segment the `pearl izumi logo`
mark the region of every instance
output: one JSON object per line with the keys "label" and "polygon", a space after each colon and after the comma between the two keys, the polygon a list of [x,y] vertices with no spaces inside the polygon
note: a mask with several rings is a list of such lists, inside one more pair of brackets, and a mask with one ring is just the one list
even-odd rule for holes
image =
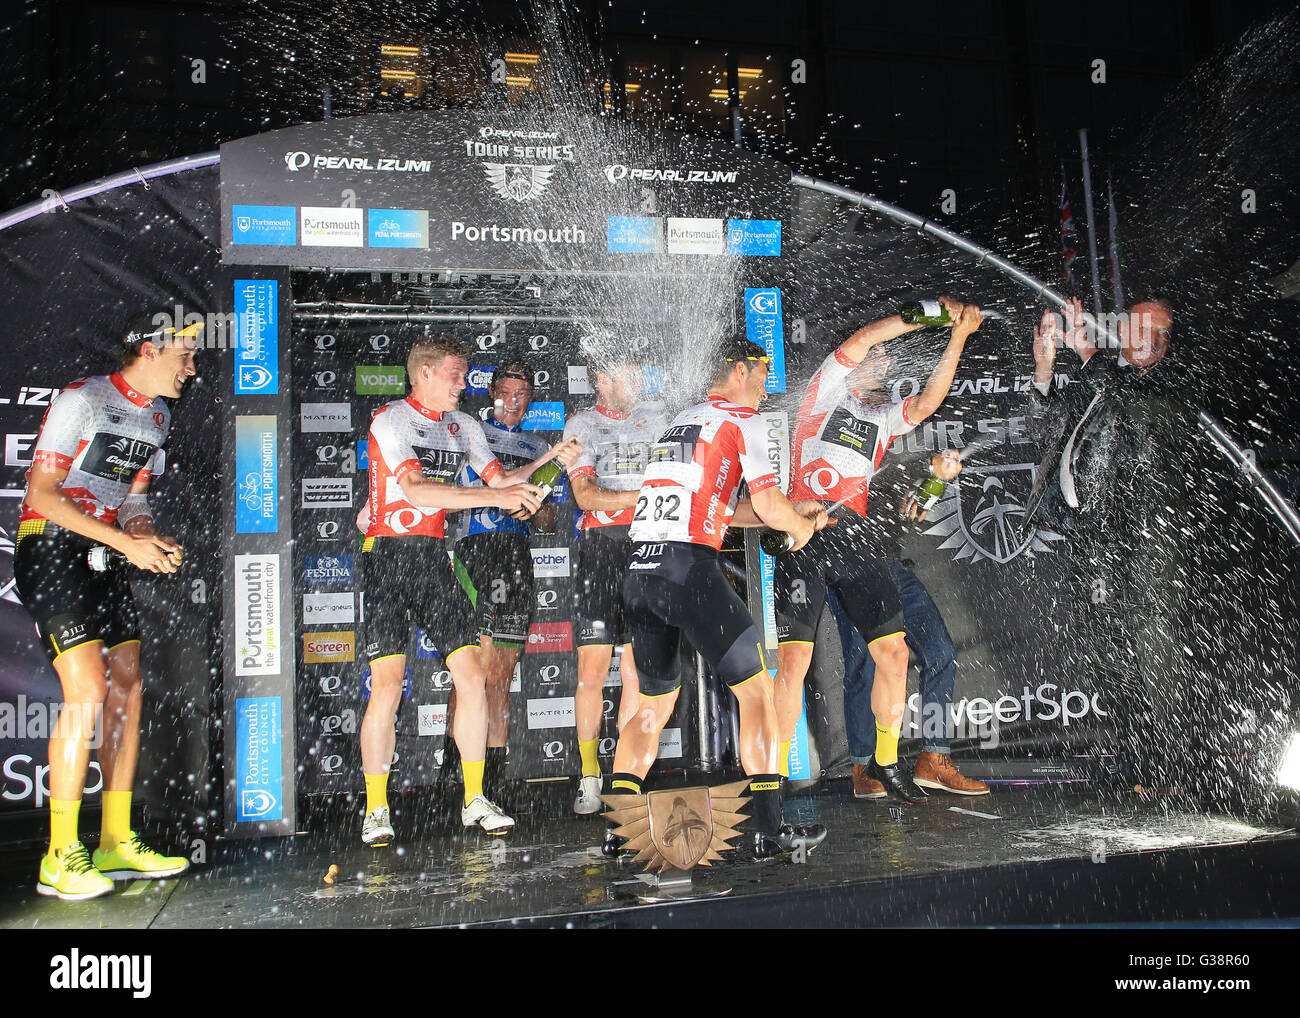
{"label": "pearl izumi logo", "polygon": [[1025,552],[1052,553],[1053,543],[1065,540],[1059,533],[1032,527],[1027,535],[1021,532],[1025,501],[1033,485],[1036,463],[1008,465],[969,466],[954,480],[948,483],[944,494],[931,511],[925,535],[941,539],[940,550],[953,550],[955,561],[990,561],[1004,565]]}
{"label": "pearl izumi logo", "polygon": [[687,168],[647,168],[629,167],[623,164],[612,164],[604,166],[604,173],[608,182],[615,183],[625,180],[635,182],[704,183],[737,183],[739,170],[711,170]]}
{"label": "pearl izumi logo", "polygon": [[313,170],[330,169],[370,172],[406,172],[429,173],[432,168],[432,161],[427,159],[420,160],[407,158],[387,157],[314,155],[304,151],[285,152],[284,159],[286,169],[291,172],[298,172],[308,168]]}
{"label": "pearl izumi logo", "polygon": [[271,676],[279,673],[281,636],[279,620],[280,564],[278,555],[235,555],[235,614],[233,632],[236,650],[236,674],[242,676]]}
{"label": "pearl izumi logo", "polygon": [[49,984],[52,989],[83,990],[130,990],[133,998],[142,999],[151,996],[151,955],[110,955],[82,954],[74,947],[68,954],[54,955],[50,961],[51,970]]}
{"label": "pearl izumi logo", "polygon": [[489,183],[494,192],[503,199],[521,202],[532,200],[542,194],[550,182],[555,169],[554,165],[534,165],[528,164],[484,162],[483,166]]}

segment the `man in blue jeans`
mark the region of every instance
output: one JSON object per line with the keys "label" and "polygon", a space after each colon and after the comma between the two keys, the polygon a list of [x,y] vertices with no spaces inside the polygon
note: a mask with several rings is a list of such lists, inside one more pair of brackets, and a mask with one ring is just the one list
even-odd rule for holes
{"label": "man in blue jeans", "polygon": [[[970,796],[989,794],[988,785],[962,775],[951,760],[950,713],[956,674],[957,652],[937,606],[915,573],[901,562],[892,559],[885,564],[897,588],[902,606],[907,644],[920,669],[922,751],[915,766],[913,780],[919,787]],[[845,669],[844,712],[850,755],[854,765],[854,798],[880,799],[887,796],[885,786],[865,773],[875,751],[875,717],[871,707],[871,693],[874,680],[874,662],[860,633],[843,611],[833,591],[828,591],[826,602],[835,619],[843,649]],[[907,496],[900,510],[901,515],[924,519],[924,512]],[[954,461],[946,472],[954,476],[961,467],[955,457],[945,457]]]}

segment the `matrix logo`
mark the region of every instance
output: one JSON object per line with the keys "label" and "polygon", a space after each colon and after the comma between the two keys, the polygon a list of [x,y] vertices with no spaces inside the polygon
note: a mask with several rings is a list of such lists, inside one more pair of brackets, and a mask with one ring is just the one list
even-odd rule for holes
{"label": "matrix logo", "polygon": [[527,702],[527,726],[529,730],[540,730],[558,728],[575,728],[574,697],[555,697],[553,698],[530,698]]}
{"label": "matrix logo", "polygon": [[355,390],[357,394],[366,395],[388,394],[403,395],[406,390],[406,375],[404,366],[361,365],[355,368]]}
{"label": "matrix logo", "polygon": [[351,403],[311,403],[303,402],[300,409],[300,431],[307,433],[334,432],[350,432],[352,428],[351,421]]}

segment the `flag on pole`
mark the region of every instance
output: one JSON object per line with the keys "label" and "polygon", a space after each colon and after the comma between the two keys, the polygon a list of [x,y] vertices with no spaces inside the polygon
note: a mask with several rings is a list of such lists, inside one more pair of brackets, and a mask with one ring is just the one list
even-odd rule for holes
{"label": "flag on pole", "polygon": [[1074,264],[1077,254],[1077,234],[1070,200],[1068,194],[1063,161],[1061,167],[1061,190],[1059,204],[1059,228],[1063,261],[1063,274],[1062,278],[1063,288],[1072,295],[1076,293],[1076,281],[1074,271]]}
{"label": "flag on pole", "polygon": [[1112,311],[1118,313],[1124,311],[1125,301],[1121,273],[1121,259],[1118,236],[1118,222],[1111,178],[1108,169],[1108,225],[1109,229],[1108,246],[1108,271],[1112,300]]}

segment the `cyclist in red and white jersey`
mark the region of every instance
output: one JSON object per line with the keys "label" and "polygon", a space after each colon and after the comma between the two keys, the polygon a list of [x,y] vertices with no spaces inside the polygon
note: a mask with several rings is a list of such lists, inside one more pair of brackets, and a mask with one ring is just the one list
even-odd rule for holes
{"label": "cyclist in red and white jersey", "polygon": [[[740,707],[739,755],[750,782],[756,828],[755,855],[765,857],[817,845],[825,836],[824,826],[795,827],[782,821],[776,753],[778,739],[771,678],[763,658],[761,638],[745,604],[724,577],[717,554],[728,527],[766,524],[791,534],[800,548],[827,519],[818,506],[796,507],[782,494],[765,450],[765,429],[756,409],[764,394],[769,359],[760,346],[735,337],[716,354],[708,399],[675,417],[654,446],[635,505],[631,530],[633,552],[623,590],[632,645],[641,682],[636,714],[620,733],[611,780],[612,793],[638,795],[657,755],[659,737],[674,708],[680,687],[679,652],[683,635],[736,696]],[[616,855],[621,837],[612,830],[606,834],[605,852]],[[739,499],[741,481],[748,485],[749,499]]]}
{"label": "cyclist in red and white jersey", "polygon": [[953,330],[947,347],[921,395],[899,401],[889,401],[883,385],[889,361],[882,344],[916,329],[895,315],[859,329],[827,357],[811,381],[794,428],[790,497],[795,500],[817,499],[829,504],[845,500],[833,526],[818,533],[805,550],[777,557],[774,586],[779,646],[775,691],[784,765],[801,708],[804,678],[810,665],[817,624],[829,586],[867,644],[876,667],[871,702],[876,718],[876,751],[864,777],[879,782],[894,800],[921,803],[927,796],[898,765],[897,747],[903,715],[908,655],[900,597],[883,561],[865,553],[874,543],[865,528],[868,488],[892,439],[908,432],[936,411],[949,391],[967,337],[980,326],[979,308],[941,297],[950,314]]}
{"label": "cyclist in red and white jersey", "polygon": [[578,684],[575,693],[575,724],[582,769],[573,811],[583,816],[600,812],[601,781],[597,749],[602,714],[604,686],[616,644],[623,647],[620,662],[621,691],[617,727],[623,728],[637,700],[638,677],[628,644],[621,592],[631,548],[628,531],[650,449],[669,419],[666,409],[658,400],[642,400],[642,365],[628,359],[591,366],[597,398],[595,407],[571,416],[563,434],[581,439],[583,451],[568,472],[574,500],[582,511],[576,545]]}
{"label": "cyclist in red and white jersey", "polygon": [[[171,413],[160,397],[176,398],[195,371],[193,342],[199,325],[176,330],[157,323],[163,316],[137,318],[125,335],[120,372],[76,380],[61,391],[44,417],[29,470],[14,555],[15,588],[31,615],[62,686],[65,708],[49,741],[51,840],[41,864],[37,892],[67,900],[83,900],[111,892],[114,879],[173,876],[189,868],[186,858],[163,856],[148,847],[130,827],[130,808],[140,741],[141,688],[139,623],[126,571],[106,568],[105,548],[120,553],[133,568],[173,574],[181,562],[181,545],[156,533],[147,497],[150,480],[159,467]],[[78,838],[78,814],[88,769],[96,714],[103,713],[99,761],[103,778],[101,838],[91,857]]]}
{"label": "cyclist in red and white jersey", "polygon": [[[381,407],[373,416],[369,438],[369,494],[359,524],[365,524],[363,583],[367,610],[365,651],[371,667],[371,693],[361,728],[361,752],[368,799],[361,837],[365,845],[389,845],[393,838],[386,786],[395,746],[395,719],[405,672],[405,651],[413,624],[422,626],[440,652],[453,679],[456,701],[453,737],[460,753],[464,790],[463,825],[505,835],[515,823],[482,793],[487,736],[487,704],[476,617],[469,598],[455,577],[444,540],[447,512],[489,505],[510,512],[536,512],[541,490],[526,481],[534,470],[554,457],[566,466],[577,452],[577,443],[562,443],[531,462],[507,472],[491,452],[478,419],[456,410],[468,367],[468,348],[450,337],[435,335],[415,340],[406,364],[412,394]],[[466,464],[485,481],[485,486],[460,486],[454,482]]]}

